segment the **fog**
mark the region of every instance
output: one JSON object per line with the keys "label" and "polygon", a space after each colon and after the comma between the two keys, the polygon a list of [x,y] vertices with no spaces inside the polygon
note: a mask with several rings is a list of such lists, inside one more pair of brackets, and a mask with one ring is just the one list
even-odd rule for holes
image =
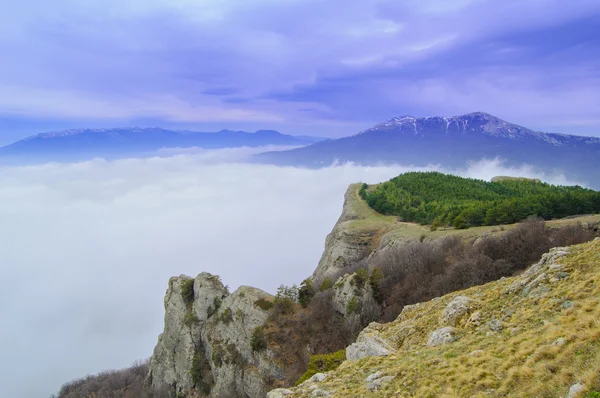
{"label": "fog", "polygon": [[[96,160],[82,163],[0,168],[0,299],[2,303],[2,327],[0,331],[0,372],[3,376],[0,391],[2,397],[47,397],[67,381],[91,373],[128,366],[135,360],[149,357],[163,326],[163,297],[170,276],[182,274],[195,275],[203,271],[219,274],[232,290],[242,284],[256,286],[273,293],[279,284],[299,283],[313,271],[321,254],[326,236],[339,216],[348,184],[361,181],[375,184],[414,167],[361,167],[346,165],[317,170],[220,162],[236,152],[229,150],[169,157],[112,161]],[[487,179],[497,175],[518,175],[541,178],[552,183],[569,183],[564,177],[537,175],[528,168],[507,169],[497,159],[475,163],[453,173]]]}

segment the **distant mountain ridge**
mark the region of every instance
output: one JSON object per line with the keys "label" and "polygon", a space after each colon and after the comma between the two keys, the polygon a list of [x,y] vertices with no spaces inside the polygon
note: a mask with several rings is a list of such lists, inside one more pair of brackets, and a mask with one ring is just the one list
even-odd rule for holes
{"label": "distant mountain ridge", "polygon": [[241,131],[223,130],[213,133],[207,133],[190,131],[172,130],[156,127],[127,127],[125,128],[103,128],[97,129],[83,128],[41,133],[26,138],[9,145],[0,148],[0,157],[9,158],[26,158],[42,160],[63,160],[84,159],[97,156],[117,157],[127,155],[135,155],[145,152],[154,151],[164,148],[182,148],[197,147],[211,149],[238,147],[257,147],[269,145],[288,146],[297,146],[308,145],[321,139],[317,137],[305,136],[299,137],[282,134],[274,130],[259,130],[253,133]]}
{"label": "distant mountain ridge", "polygon": [[482,111],[450,117],[431,116],[419,118],[411,116],[395,117],[349,137],[318,142],[306,147],[283,151],[263,153],[255,156],[256,162],[313,167],[325,167],[335,162],[352,162],[363,165],[396,164],[423,166],[437,163],[443,167],[464,167],[468,161],[499,157],[506,160],[507,164],[513,166],[528,164],[545,173],[561,172],[569,178],[584,182],[596,188],[600,187],[600,154],[600,138],[538,132],[503,120]]}
{"label": "distant mountain ridge", "polygon": [[452,117],[442,116],[434,116],[418,118],[407,115],[394,118],[376,125],[355,135],[359,135],[375,131],[381,131],[399,129],[404,133],[412,133],[423,136],[428,133],[437,134],[467,134],[480,133],[488,136],[518,140],[534,138],[556,145],[570,144],[574,140],[581,143],[600,143],[600,138],[579,136],[563,134],[538,132],[515,124],[510,123],[484,112],[476,112]]}

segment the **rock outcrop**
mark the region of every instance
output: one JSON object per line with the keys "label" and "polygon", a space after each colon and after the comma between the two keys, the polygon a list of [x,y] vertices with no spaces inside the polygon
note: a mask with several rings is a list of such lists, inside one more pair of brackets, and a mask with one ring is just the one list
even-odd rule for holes
{"label": "rock outcrop", "polygon": [[346,352],[346,356],[347,360],[357,360],[365,357],[378,356],[387,356],[395,351],[394,347],[384,338],[380,335],[379,331],[383,325],[373,322],[362,331],[357,338],[356,342],[347,347]]}
{"label": "rock outcrop", "polygon": [[284,378],[283,371],[272,359],[273,354],[268,347],[258,352],[252,350],[252,332],[266,321],[267,312],[255,304],[259,300],[272,300],[272,296],[258,289],[244,286],[229,294],[226,288],[216,276],[206,273],[202,273],[194,279],[183,275],[171,278],[165,298],[165,329],[159,338],[150,362],[149,381],[154,387],[170,386],[177,393],[185,393],[193,389],[211,397],[265,397],[272,381]]}

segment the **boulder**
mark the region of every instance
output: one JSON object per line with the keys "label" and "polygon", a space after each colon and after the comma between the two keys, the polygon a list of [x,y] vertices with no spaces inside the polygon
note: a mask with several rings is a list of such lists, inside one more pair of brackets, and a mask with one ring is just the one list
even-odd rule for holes
{"label": "boulder", "polygon": [[577,382],[577,383],[571,386],[568,393],[567,398],[576,398],[581,397],[581,394],[586,388],[584,384],[580,382]]}
{"label": "boulder", "polygon": [[267,393],[267,398],[285,398],[293,393],[291,390],[287,389],[283,389],[279,388],[281,389],[276,389],[271,391]]}
{"label": "boulder", "polygon": [[437,346],[454,342],[459,338],[456,335],[456,329],[453,327],[445,327],[438,329],[431,333],[428,340],[427,345],[430,346]]}
{"label": "boulder", "polygon": [[387,356],[394,352],[395,350],[388,341],[383,338],[375,328],[380,325],[374,322],[373,322],[358,335],[357,341],[346,348],[346,358],[349,360],[357,360],[364,357],[375,356]]}
{"label": "boulder", "polygon": [[465,296],[456,296],[446,307],[443,312],[441,318],[441,322],[443,325],[456,326],[460,322],[462,318],[466,316],[470,313],[472,305],[472,300]]}

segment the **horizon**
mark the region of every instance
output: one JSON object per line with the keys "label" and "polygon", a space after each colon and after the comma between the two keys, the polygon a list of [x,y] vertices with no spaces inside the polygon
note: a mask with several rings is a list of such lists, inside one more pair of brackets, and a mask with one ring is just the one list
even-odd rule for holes
{"label": "horizon", "polygon": [[99,128],[118,125],[159,125],[169,129],[218,130],[223,128],[246,131],[268,128],[296,135],[309,135],[333,138],[350,135],[396,115],[454,115],[481,109],[510,122],[539,131],[600,137],[600,82],[596,73],[600,60],[597,27],[600,23],[600,3],[587,0],[570,1],[568,8],[559,0],[497,2],[472,0],[449,3],[432,0],[417,2],[368,1],[343,7],[324,0],[305,2],[291,0],[284,5],[265,0],[194,3],[186,0],[137,2],[124,6],[114,0],[104,3],[64,0],[50,4],[39,0],[28,0],[8,5],[0,18],[0,48],[7,56],[0,68],[0,143],[12,141],[37,133],[79,127]]}

